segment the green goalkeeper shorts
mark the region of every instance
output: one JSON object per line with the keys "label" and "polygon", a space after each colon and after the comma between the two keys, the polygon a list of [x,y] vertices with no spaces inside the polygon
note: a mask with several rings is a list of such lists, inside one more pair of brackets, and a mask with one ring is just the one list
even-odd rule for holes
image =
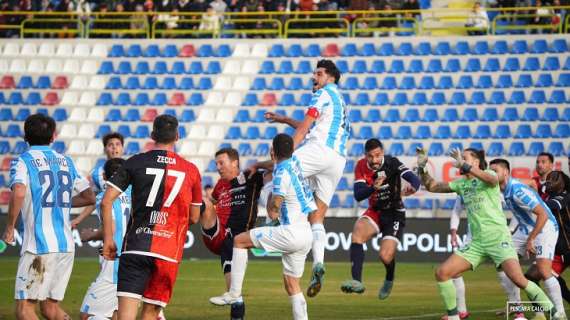
{"label": "green goalkeeper shorts", "polygon": [[468,261],[471,264],[473,271],[483,262],[488,258],[492,260],[497,268],[505,261],[509,259],[518,259],[518,256],[511,239],[510,234],[506,234],[504,237],[500,237],[493,241],[480,241],[474,240],[467,244],[462,248],[454,252]]}

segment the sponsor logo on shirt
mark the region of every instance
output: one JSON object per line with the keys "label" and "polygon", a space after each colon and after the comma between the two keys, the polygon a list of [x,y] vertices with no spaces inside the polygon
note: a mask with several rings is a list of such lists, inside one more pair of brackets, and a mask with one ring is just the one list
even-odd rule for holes
{"label": "sponsor logo on shirt", "polygon": [[151,212],[149,222],[150,225],[155,225],[157,224],[162,225],[166,225],[168,218],[168,212],[157,211],[155,210]]}

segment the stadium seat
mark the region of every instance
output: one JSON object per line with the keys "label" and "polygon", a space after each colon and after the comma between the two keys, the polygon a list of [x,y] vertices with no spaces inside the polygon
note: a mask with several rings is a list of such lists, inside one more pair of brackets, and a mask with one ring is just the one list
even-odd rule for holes
{"label": "stadium seat", "polygon": [[435,48],[434,49],[434,54],[437,55],[449,55],[451,52],[451,48],[449,42],[438,42]]}
{"label": "stadium seat", "polygon": [[140,113],[138,109],[128,109],[126,113],[124,115],[122,120],[124,121],[131,122],[140,121],[141,119]]}
{"label": "stadium seat", "polygon": [[179,118],[180,122],[189,123],[187,122],[192,122],[196,119],[194,111],[190,109],[186,109],[182,111]]}
{"label": "stadium seat", "polygon": [[143,56],[143,52],[142,48],[140,44],[134,44],[130,45],[126,53],[126,57],[129,57],[134,58]]}
{"label": "stadium seat", "polygon": [[446,104],[446,100],[445,96],[443,92],[434,92],[431,97],[428,103],[428,104],[433,105],[444,105]]}
{"label": "stadium seat", "polygon": [[391,43],[383,43],[380,46],[378,50],[378,55],[381,56],[389,56],[394,55],[394,45]]}
{"label": "stadium seat", "polygon": [[356,60],[355,62],[354,60],[353,66],[351,72],[352,73],[358,74],[365,73],[367,72],[367,68],[366,61],[362,60]]}
{"label": "stadium seat", "polygon": [[406,105],[408,104],[408,100],[407,95],[405,92],[399,92],[395,94],[394,97],[391,102],[391,105],[401,106]]}
{"label": "stadium seat", "polygon": [[392,76],[385,76],[381,86],[380,85],[380,89],[385,90],[392,90],[397,88],[396,78]]}
{"label": "stadium seat", "polygon": [[527,139],[533,137],[530,125],[526,124],[522,124],[517,127],[517,128],[514,138],[519,139]]}
{"label": "stadium seat", "polygon": [[546,102],[546,96],[544,91],[542,90],[533,90],[529,98],[528,103],[537,104],[541,104]]}
{"label": "stadium seat", "polygon": [[442,156],[444,153],[444,148],[442,143],[438,142],[432,142],[428,150],[428,156]]}
{"label": "stadium seat", "polygon": [[419,148],[423,148],[423,143],[419,142],[411,142],[409,146],[407,153],[406,151],[406,156],[416,156],[418,147]]}
{"label": "stadium seat", "polygon": [[431,138],[431,130],[430,126],[424,125],[420,125],[419,127],[418,125],[416,132],[414,136],[414,138],[419,139],[427,139]]}
{"label": "stadium seat", "polygon": [[487,155],[493,157],[497,157],[503,155],[504,151],[504,147],[502,143],[500,142],[492,142],[487,150]]}
{"label": "stadium seat", "polygon": [[[376,55],[376,50],[373,43],[364,43],[358,53],[358,55],[363,56],[367,56],[367,57]],[[342,51],[341,54],[342,56]]]}
{"label": "stadium seat", "polygon": [[198,49],[196,53],[197,56],[200,57],[204,58],[205,57],[214,57],[215,55],[213,46],[210,44],[202,44]]}
{"label": "stadium seat", "polygon": [[[224,58],[226,57],[229,57],[232,53],[230,46],[226,44],[220,44],[217,49],[214,56]],[[246,46],[244,47],[243,47],[247,53],[248,55],[249,53],[249,48],[250,47]],[[245,55],[246,54],[240,56],[242,56],[247,56]],[[236,56],[239,56],[241,55],[239,54]],[[239,47],[239,45],[235,47]]]}
{"label": "stadium seat", "polygon": [[536,156],[542,152],[544,152],[544,146],[543,142],[540,142],[534,141],[530,143],[529,148],[527,152],[527,156]]}
{"label": "stadium seat", "polygon": [[[129,77],[127,80],[127,81],[123,88],[125,89],[132,90],[137,90],[141,87],[140,85],[139,78],[137,77]],[[110,89],[108,86],[107,89]],[[120,79],[119,77],[119,81],[120,83]]]}
{"label": "stadium seat", "polygon": [[486,103],[486,99],[485,94],[483,91],[474,91],[473,93],[472,91],[471,97],[468,103],[472,105],[481,105]]}
{"label": "stadium seat", "polygon": [[370,71],[372,73],[382,73],[386,72],[386,69],[384,61],[380,60],[374,60],[371,66]]}
{"label": "stadium seat", "polygon": [[473,47],[471,51],[472,54],[477,55],[484,55],[489,53],[489,49],[488,42],[486,41],[477,41]]}
{"label": "stadium seat", "polygon": [[565,91],[561,90],[553,90],[549,99],[548,98],[548,103],[553,104],[563,104],[567,102],[568,102],[565,95]]}
{"label": "stadium seat", "polygon": [[504,40],[497,40],[499,41],[495,41],[495,42],[492,49],[490,53],[493,54],[504,54],[508,53],[508,45],[506,41]]}
{"label": "stadium seat", "polygon": [[551,128],[549,124],[539,124],[536,129],[535,135],[534,136],[535,138],[548,139],[552,137],[553,136]]}
{"label": "stadium seat", "polygon": [[186,68],[184,62],[180,61],[175,61],[171,66],[170,70],[169,71],[170,74],[178,75],[186,73]]}
{"label": "stadium seat", "polygon": [[163,92],[159,92],[155,94],[151,102],[151,105],[160,106],[166,105],[168,100],[165,93]]}
{"label": "stadium seat", "polygon": [[490,107],[492,108],[488,108],[484,109],[483,113],[480,118],[481,121],[489,122],[498,121],[499,119],[498,112],[496,108]]}
{"label": "stadium seat", "polygon": [[467,108],[463,110],[463,115],[460,120],[464,122],[473,122],[478,121],[478,113],[476,108]]}
{"label": "stadium seat", "polygon": [[462,142],[453,142],[451,143],[450,143],[446,152],[446,154],[449,154],[452,150],[457,149],[462,150],[464,149],[463,146]]}
{"label": "stadium seat", "polygon": [[[131,63],[130,61],[120,61],[117,69],[115,73],[123,75],[133,73]],[[138,69],[138,64],[137,67]]]}
{"label": "stadium seat", "polygon": [[272,140],[278,133],[277,128],[272,126],[268,127],[267,126],[263,134],[262,139]]}
{"label": "stadium seat", "polygon": [[428,100],[426,94],[423,92],[416,92],[412,98],[412,99],[410,102],[411,105],[424,105],[428,104]]}
{"label": "stadium seat", "polygon": [[415,108],[407,108],[403,118],[402,119],[403,122],[416,122],[420,121],[419,110]]}
{"label": "stadium seat", "polygon": [[31,113],[30,109],[26,108],[20,108],[16,114],[14,118],[15,121],[25,121],[27,117],[31,115]]}
{"label": "stadium seat", "polygon": [[398,88],[404,90],[408,90],[415,89],[416,87],[415,81],[414,77],[410,76],[405,76],[407,77],[403,77]]}
{"label": "stadium seat", "polygon": [[511,49],[511,53],[516,54],[524,54],[528,52],[528,46],[526,40],[516,40],[513,44]]}
{"label": "stadium seat", "polygon": [[518,71],[520,70],[520,66],[519,59],[516,57],[508,57],[503,68],[503,71],[510,71],[508,72]]}
{"label": "stadium seat", "polygon": [[398,142],[392,142],[388,150],[388,154],[395,157],[402,156],[404,153],[404,146],[402,143]]}
{"label": "stadium seat", "polygon": [[548,51],[548,44],[546,40],[542,39],[539,39],[535,40],[531,48],[530,53],[538,54],[542,54]]}
{"label": "stadium seat", "polygon": [[395,53],[399,56],[409,56],[413,54],[413,49],[412,44],[407,42],[402,42]]}
{"label": "stadium seat", "polygon": [[355,90],[359,88],[360,86],[358,82],[358,78],[354,77],[347,77],[341,84],[341,89],[348,90]]}
{"label": "stadium seat", "polygon": [[400,125],[394,137],[396,139],[403,140],[407,140],[412,138],[412,131],[410,126],[404,125]]}
{"label": "stadium seat", "polygon": [[463,75],[459,78],[456,89],[457,88],[460,89],[469,89],[473,87],[473,81],[471,75]]}
{"label": "stadium seat", "polygon": [[488,139],[492,137],[491,130],[489,126],[490,125],[479,125],[477,127],[474,135],[473,138],[478,139]]}
{"label": "stadium seat", "polygon": [[378,137],[382,140],[386,140],[394,138],[393,137],[392,128],[389,126],[381,126],[379,129],[378,133]]}
{"label": "stadium seat", "polygon": [[126,56],[125,51],[123,45],[119,44],[114,44],[109,52],[108,56],[114,58],[120,57],[124,57]]}
{"label": "stadium seat", "polygon": [[558,57],[554,56],[555,57],[547,57],[544,62],[544,64],[542,70],[549,71],[556,71],[560,69],[560,63]]}
{"label": "stadium seat", "polygon": [[442,65],[441,60],[437,59],[431,59],[428,63],[426,70],[427,73],[437,73],[442,71],[443,69]]}
{"label": "stadium seat", "polygon": [[392,123],[401,121],[400,120],[400,114],[398,109],[388,109],[385,116],[384,117],[384,122]]}
{"label": "stadium seat", "polygon": [[513,107],[508,107],[510,108],[505,108],[501,121],[511,122],[520,120],[519,119],[518,111],[517,109]]}
{"label": "stadium seat", "polygon": [[554,155],[553,156],[557,157],[561,156],[565,156],[567,155],[564,149],[563,143],[558,141],[554,141],[549,144],[547,152],[548,152]]}
{"label": "stadium seat", "polygon": [[270,150],[269,144],[265,143],[261,143],[259,144],[258,144],[254,152],[253,151],[253,156],[260,157],[264,157],[268,155]]}
{"label": "stadium seat", "polygon": [[183,93],[179,92],[175,92],[171,97],[169,101],[168,100],[168,105],[173,106],[180,106],[186,104],[186,99]]}
{"label": "stadium seat", "polygon": [[485,65],[483,69],[484,72],[495,72],[500,71],[500,64],[498,59],[496,58],[489,58],[485,64]]}
{"label": "stadium seat", "polygon": [[212,61],[211,60],[207,67],[207,70],[204,70],[201,62],[199,61],[192,61],[189,66],[189,67],[186,71],[186,73],[194,75],[203,73],[210,74],[219,73],[219,69],[217,73],[213,70],[210,70],[210,67],[212,67]]}
{"label": "stadium seat", "polygon": [[481,71],[481,67],[480,60],[477,58],[470,58],[467,62],[464,72],[477,72]]}
{"label": "stadium seat", "polygon": [[420,60],[415,59],[411,61],[407,70],[406,71],[406,72],[411,73],[418,73],[423,72],[424,68],[423,66],[423,62]]}
{"label": "stadium seat", "polygon": [[388,69],[388,73],[400,73],[404,72],[404,63],[402,60],[396,59],[394,61],[393,59],[390,65],[390,68]]}
{"label": "stadium seat", "polygon": [[358,157],[362,156],[363,153],[364,155],[364,147],[362,143],[354,143],[350,149],[349,150],[348,155],[351,157]]}
{"label": "stadium seat", "polygon": [[568,73],[563,73],[565,74],[560,74],[557,81],[555,85],[558,87],[570,87],[570,74]]}
{"label": "stadium seat", "polygon": [[[13,89],[14,87],[18,89],[30,89],[34,87],[32,77],[30,76],[21,76],[18,82],[17,86],[14,86],[14,78],[11,76],[4,76],[2,80],[1,89]],[[41,89],[46,89],[50,87],[49,85],[47,88],[40,88],[36,87],[36,88]],[[49,82],[49,78],[44,76],[44,78],[47,78]],[[9,79],[5,78],[9,77]]]}
{"label": "stadium seat", "polygon": [[426,56],[431,54],[431,44],[428,42],[420,42],[414,51],[414,55],[422,56]]}
{"label": "stadium seat", "polygon": [[528,57],[526,60],[522,70],[525,71],[536,71],[540,69],[540,63],[537,57]]}
{"label": "stadium seat", "polygon": [[449,76],[441,76],[437,85],[437,89],[450,89],[454,87],[453,81],[451,77]]}
{"label": "stadium seat", "polygon": [[[16,88],[15,78],[11,75],[4,75],[0,81],[0,89],[12,89]],[[31,77],[27,76],[23,76],[20,80],[18,87],[20,89],[24,89],[31,88],[32,86],[32,82]],[[25,81],[23,86],[22,86],[22,79],[25,79],[29,81]],[[27,84],[26,86],[25,84],[26,82]]]}
{"label": "stadium seat", "polygon": [[344,57],[352,57],[357,55],[358,53],[358,51],[355,43],[350,43],[346,44],[341,48],[340,55]]}
{"label": "stadium seat", "polygon": [[508,74],[500,74],[499,77],[495,86],[497,88],[509,88],[513,86],[513,84],[511,76]]}
{"label": "stadium seat", "polygon": [[521,104],[525,102],[526,100],[525,95],[523,91],[513,91],[511,92],[511,96],[509,99],[507,103],[510,104]]}
{"label": "stadium seat", "polygon": [[[51,106],[55,105],[59,103],[59,98],[57,93],[55,92],[48,92],[41,101],[42,105]],[[30,99],[33,93],[30,93],[28,97],[27,104],[30,105],[35,105],[38,103],[34,103],[38,100],[34,99]],[[39,98],[39,94],[37,94],[38,99]]]}
{"label": "stadium seat", "polygon": [[449,103],[451,105],[462,105],[466,103],[465,93],[463,92],[454,92],[451,97]]}
{"label": "stadium seat", "polygon": [[559,113],[557,108],[550,107],[544,109],[543,115],[541,118],[542,121],[546,121],[553,122],[558,121],[560,117],[559,118]]}
{"label": "stadium seat", "polygon": [[469,44],[465,41],[458,41],[455,45],[455,46],[451,52],[452,54],[457,55],[467,55],[470,53],[470,49]]}
{"label": "stadium seat", "polygon": [[431,76],[426,76],[422,77],[419,84],[418,89],[427,90],[433,89],[435,86],[435,82],[433,77]]}
{"label": "stadium seat", "polygon": [[[310,63],[307,61],[301,61],[299,64],[298,71],[297,69],[296,73],[310,73],[312,72],[312,68],[310,67]],[[347,60],[337,60],[336,63],[337,67],[341,73],[342,74],[347,73],[349,72],[349,68]],[[305,63],[306,67],[304,68],[306,72],[298,72],[301,67],[302,63]]]}
{"label": "stadium seat", "polygon": [[[334,57],[339,56],[340,52],[340,50],[337,44],[335,43],[328,43],[323,50],[322,55],[324,57]],[[314,57],[318,56],[318,54],[316,55],[314,55]]]}
{"label": "stadium seat", "polygon": [[501,105],[505,103],[506,101],[506,99],[503,91],[496,91],[492,92],[490,97],[487,103],[493,105]]}
{"label": "stadium seat", "polygon": [[456,139],[469,139],[473,136],[471,134],[470,126],[466,125],[459,125],[457,128],[455,133],[453,137]]}
{"label": "stadium seat", "polygon": [[4,136],[10,138],[12,138],[23,137],[23,134],[20,128],[20,125],[16,124],[9,124],[5,132]]}
{"label": "stadium seat", "polygon": [[269,51],[268,56],[269,57],[283,57],[285,54],[285,50],[283,45],[281,44],[273,44]]}
{"label": "stadium seat", "polygon": [[173,90],[177,88],[177,86],[176,79],[173,77],[164,77],[161,85],[160,88],[166,90]]}
{"label": "stadium seat", "polygon": [[565,39],[555,39],[552,43],[552,45],[550,49],[549,48],[549,52],[554,53],[563,53],[568,51],[567,40]]}
{"label": "stadium seat", "polygon": [[356,136],[358,139],[362,139],[366,140],[371,138],[374,137],[373,130],[371,126],[362,126]]}

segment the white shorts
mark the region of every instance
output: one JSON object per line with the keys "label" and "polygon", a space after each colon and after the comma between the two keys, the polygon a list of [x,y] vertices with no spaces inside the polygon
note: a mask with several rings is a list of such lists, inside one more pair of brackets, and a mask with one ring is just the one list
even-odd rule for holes
{"label": "white shorts", "polygon": [[108,318],[112,317],[114,311],[118,309],[117,284],[101,280],[98,279],[91,284],[84,298],[81,308],[81,312],[91,315]]}
{"label": "white shorts", "polygon": [[59,301],[63,300],[69,279],[73,268],[74,258],[74,253],[52,253],[37,255],[26,251],[20,258],[18,265],[15,287],[15,300],[38,300],[42,301],[48,298]]}
{"label": "white shorts", "polygon": [[328,206],[331,201],[338,184],[343,174],[346,162],[346,158],[342,156],[332,149],[318,143],[312,142],[308,142],[295,150],[294,155],[300,160],[303,176],[309,183],[316,196]]}
{"label": "white shorts", "polygon": [[255,247],[264,249],[268,252],[278,252],[282,253],[283,272],[286,275],[298,278],[302,278],[306,257],[311,248],[313,238],[310,224],[307,222],[290,225],[283,225],[272,227],[261,227],[250,230],[250,236]]}
{"label": "white shorts", "polygon": [[[558,237],[558,231],[550,224],[552,223],[547,223],[542,230],[538,235],[534,241],[534,245],[537,253],[535,259],[544,259],[553,260],[557,241]],[[512,239],[514,247],[517,252],[517,254],[523,257],[526,257],[526,245],[528,234],[526,234],[519,229],[513,234]]]}

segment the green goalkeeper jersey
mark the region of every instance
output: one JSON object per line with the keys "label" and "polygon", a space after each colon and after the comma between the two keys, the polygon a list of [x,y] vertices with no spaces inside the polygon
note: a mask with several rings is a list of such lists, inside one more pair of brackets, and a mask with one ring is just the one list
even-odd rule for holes
{"label": "green goalkeeper jersey", "polygon": [[[510,235],[505,215],[504,215],[501,203],[501,193],[499,185],[491,186],[477,178],[460,178],[449,183],[450,188],[462,197],[464,202],[464,206],[467,211],[468,222],[473,241],[492,242],[501,241],[504,239],[505,233]],[[495,172],[491,170],[484,171],[495,176]]]}

